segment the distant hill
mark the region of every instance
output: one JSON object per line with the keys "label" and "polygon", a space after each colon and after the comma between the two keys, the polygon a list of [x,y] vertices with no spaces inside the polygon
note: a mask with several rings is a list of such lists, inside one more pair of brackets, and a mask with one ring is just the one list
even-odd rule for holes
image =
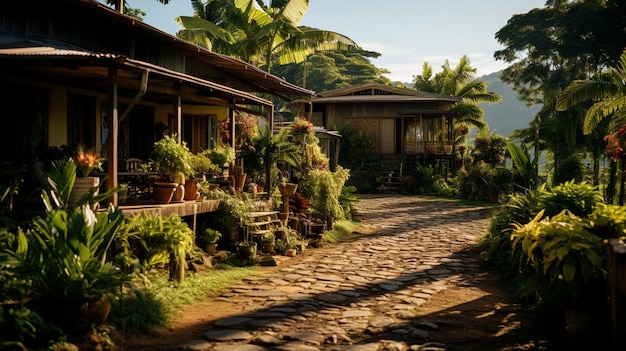
{"label": "distant hill", "polygon": [[484,110],[485,114],[484,120],[488,123],[490,133],[495,131],[498,135],[509,136],[513,130],[527,128],[540,109],[540,106],[527,107],[524,102],[519,100],[511,85],[505,83],[500,80],[499,76],[501,72],[496,72],[479,78],[487,83],[488,91],[499,93],[503,96],[503,100],[499,103],[495,104],[490,104],[482,103],[478,105]]}

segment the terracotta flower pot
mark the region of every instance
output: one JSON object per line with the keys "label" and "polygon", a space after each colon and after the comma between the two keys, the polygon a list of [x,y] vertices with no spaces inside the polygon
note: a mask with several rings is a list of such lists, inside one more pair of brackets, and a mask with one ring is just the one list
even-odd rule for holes
{"label": "terracotta flower pot", "polygon": [[178,184],[176,183],[169,182],[155,181],[153,185],[153,199],[156,204],[167,204],[171,202],[174,193],[176,189]]}

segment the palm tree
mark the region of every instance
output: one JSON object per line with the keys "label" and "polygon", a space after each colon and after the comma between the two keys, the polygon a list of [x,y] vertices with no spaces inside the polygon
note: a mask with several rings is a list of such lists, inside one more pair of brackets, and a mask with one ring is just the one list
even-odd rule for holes
{"label": "palm tree", "polygon": [[575,80],[563,91],[558,100],[556,107],[557,111],[564,111],[577,106],[584,102],[592,102],[593,104],[587,111],[584,118],[583,131],[586,134],[590,134],[605,118],[610,118],[609,131],[615,131],[622,125],[626,123],[626,88],[626,49],[621,55],[617,67],[612,67],[608,70],[599,74],[597,79],[581,80]]}
{"label": "palm tree", "polygon": [[269,6],[258,0],[208,0],[206,4],[199,0],[191,0],[195,13],[193,17],[181,16],[176,19],[183,28],[178,35],[199,45],[210,47],[215,51],[236,57],[264,68],[270,73],[273,61],[283,64],[304,62],[307,56],[317,51],[343,49],[358,46],[353,40],[339,33],[301,26],[298,25],[308,8],[309,0],[271,0]]}
{"label": "palm tree", "polygon": [[463,56],[455,68],[451,68],[448,59],[442,67],[443,71],[433,75],[432,67],[426,62],[424,63],[422,73],[413,77],[414,89],[422,91],[460,97],[464,99],[450,109],[457,112],[458,116],[455,120],[455,128],[461,125],[470,126],[474,126],[481,130],[487,127],[486,123],[483,121],[484,111],[477,105],[484,102],[495,103],[502,101],[502,95],[492,92],[488,92],[486,83],[475,78],[477,70],[471,67],[469,57]]}
{"label": "palm tree", "polygon": [[[616,67],[611,67],[606,71],[599,74],[597,79],[576,80],[564,89],[558,99],[556,106],[556,111],[565,111],[576,107],[583,110],[582,103],[589,102],[593,103],[586,111],[584,116],[583,133],[588,135],[604,130],[608,118],[608,133],[616,132],[626,121],[626,50],[624,50]],[[623,156],[620,161],[622,170],[620,184],[619,204],[624,205],[626,175],[624,171],[626,161]],[[614,179],[614,164],[612,164],[610,177]],[[609,190],[612,195],[612,186]]]}
{"label": "palm tree", "polygon": [[299,163],[301,152],[299,146],[289,140],[289,134],[287,129],[282,129],[278,134],[273,134],[270,128],[266,127],[261,130],[259,136],[254,139],[252,143],[253,148],[249,153],[250,158],[246,158],[251,162],[247,166],[254,167],[262,167],[265,171],[265,188],[268,193],[271,193],[272,185],[272,171],[281,163],[286,163],[294,166]]}

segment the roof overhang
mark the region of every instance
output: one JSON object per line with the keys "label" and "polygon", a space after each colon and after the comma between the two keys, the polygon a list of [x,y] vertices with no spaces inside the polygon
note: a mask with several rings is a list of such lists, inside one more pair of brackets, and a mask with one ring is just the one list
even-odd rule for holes
{"label": "roof overhang", "polygon": [[140,87],[143,73],[149,74],[148,87],[144,99],[160,103],[171,103],[174,96],[180,96],[184,103],[211,104],[232,107],[236,104],[247,105],[274,106],[272,102],[258,96],[230,87],[144,62],[113,54],[95,52],[52,41],[28,40],[4,35],[0,35],[0,70],[6,78],[13,77],[17,80],[45,81],[51,83],[60,83],[78,88],[102,92],[108,91],[110,77],[109,68],[115,68],[117,72],[116,82],[121,96],[134,96]]}

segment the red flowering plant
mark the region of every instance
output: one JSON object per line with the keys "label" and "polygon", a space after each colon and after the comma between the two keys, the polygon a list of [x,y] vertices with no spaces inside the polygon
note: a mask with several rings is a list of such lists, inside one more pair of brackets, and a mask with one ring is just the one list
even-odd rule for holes
{"label": "red flowering plant", "polygon": [[292,134],[295,136],[305,135],[311,132],[313,132],[313,123],[309,121],[304,118],[299,117],[295,117],[293,124],[291,126],[292,130]]}
{"label": "red flowering plant", "polygon": [[105,159],[100,157],[99,157],[98,153],[90,150],[85,150],[81,147],[79,147],[75,156],[74,161],[77,167],[78,173],[83,177],[88,177],[90,173],[94,170],[98,170],[102,171],[102,167],[101,162]]}
{"label": "red flowering plant", "polygon": [[[235,129],[236,139],[235,144],[238,150],[242,151],[252,149],[252,140],[259,135],[258,126],[258,119],[253,115],[243,112],[237,111],[235,117]],[[222,142],[225,144],[230,144],[230,119],[220,123]]]}
{"label": "red flowering plant", "polygon": [[621,159],[626,158],[626,124],[621,127],[615,132],[606,135],[604,139],[605,139],[607,143],[606,150],[607,155],[614,161],[617,161]]}

